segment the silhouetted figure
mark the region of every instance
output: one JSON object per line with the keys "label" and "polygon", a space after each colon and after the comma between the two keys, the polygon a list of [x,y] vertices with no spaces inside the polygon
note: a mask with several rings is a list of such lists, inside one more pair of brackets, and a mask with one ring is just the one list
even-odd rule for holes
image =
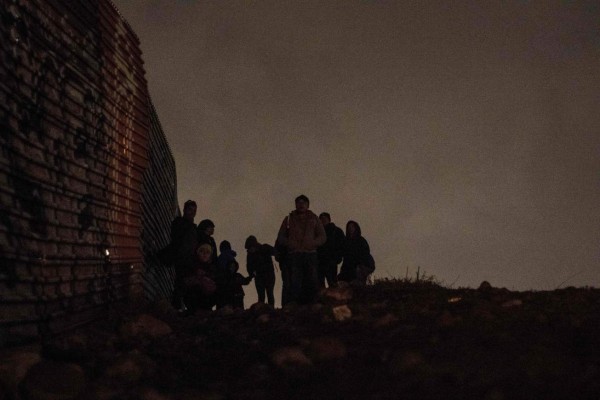
{"label": "silhouetted figure", "polygon": [[198,239],[200,244],[205,243],[210,244],[212,251],[211,261],[216,264],[217,254],[217,250],[216,243],[213,237],[215,228],[215,224],[209,219],[204,219],[199,223],[197,228],[198,234]]}
{"label": "silhouetted figure", "polygon": [[295,200],[296,209],[286,216],[282,222],[278,235],[279,242],[286,247],[288,254],[287,260],[290,271],[290,302],[307,303],[313,302],[318,289],[318,263],[317,248],[325,243],[326,235],[322,224],[318,218],[309,208],[309,199],[304,195],[300,195]]}
{"label": "silhouetted figure", "polygon": [[275,303],[273,290],[274,290],[275,279],[274,268],[272,258],[274,254],[274,249],[271,245],[259,243],[255,236],[251,235],[246,239],[245,246],[247,250],[247,270],[250,276],[254,278],[259,302],[265,303],[265,294],[269,305],[274,306]]}
{"label": "silhouetted figure", "polygon": [[345,237],[344,232],[331,221],[330,213],[324,212],[319,215],[319,218],[324,227],[327,239],[325,243],[317,249],[319,264],[318,273],[319,283],[321,287],[325,287],[325,280],[329,288],[337,284],[337,266],[342,261],[344,248]]}
{"label": "silhouetted figure", "polygon": [[342,281],[365,284],[368,276],[374,269],[374,262],[370,252],[370,248],[366,239],[362,236],[361,229],[358,223],[352,220],[347,222],[346,229],[346,238],[344,247],[343,260],[340,273],[337,280]]}
{"label": "silhouetted figure", "polygon": [[173,297],[172,302],[174,307],[180,311],[185,311],[186,307],[183,301],[184,277],[188,276],[193,272],[196,261],[195,251],[198,245],[198,240],[196,228],[194,221],[197,210],[196,202],[189,200],[184,203],[183,215],[177,217],[172,221],[170,234],[171,238],[170,249],[170,258],[175,269],[175,277]]}
{"label": "silhouetted figure", "polygon": [[243,298],[245,294],[242,286],[249,284],[252,279],[252,275],[246,278],[238,272],[239,268],[239,264],[235,258],[237,254],[231,247],[230,241],[223,240],[219,246],[220,254],[217,259],[217,268],[216,275],[217,291],[216,296],[217,308],[221,308],[228,305],[234,308],[244,308]]}
{"label": "silhouetted figure", "polygon": [[216,267],[212,260],[212,249],[209,244],[205,243],[198,246],[196,252],[196,261],[193,271],[184,278],[184,300],[189,312],[193,314],[197,309],[211,310],[216,303],[215,295],[217,287],[215,281]]}
{"label": "silhouetted figure", "polygon": [[242,287],[249,284],[253,278],[253,276],[244,277],[239,271],[239,264],[235,263],[230,265],[231,278],[230,285],[231,300],[231,304],[234,309],[244,309],[244,301],[245,293]]}

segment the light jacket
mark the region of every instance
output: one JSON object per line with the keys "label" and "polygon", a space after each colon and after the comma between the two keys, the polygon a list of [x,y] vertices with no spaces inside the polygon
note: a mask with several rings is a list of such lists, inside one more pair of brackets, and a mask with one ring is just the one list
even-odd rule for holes
{"label": "light jacket", "polygon": [[289,253],[316,252],[317,248],[325,243],[326,239],[326,234],[323,226],[318,217],[312,211],[308,210],[301,214],[296,211],[292,211],[283,221],[280,228],[278,236],[279,241],[286,247]]}

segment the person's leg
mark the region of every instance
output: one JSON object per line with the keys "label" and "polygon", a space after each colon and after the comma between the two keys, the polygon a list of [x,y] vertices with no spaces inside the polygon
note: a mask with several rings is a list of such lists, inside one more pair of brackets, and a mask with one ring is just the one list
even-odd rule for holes
{"label": "person's leg", "polygon": [[274,273],[272,277],[271,275],[266,283],[265,288],[268,304],[274,307],[275,305],[274,290],[275,278]]}
{"label": "person's leg", "polygon": [[319,260],[318,265],[318,283],[320,287],[325,287],[325,280],[328,278],[327,271],[328,264],[326,260]]}
{"label": "person's leg", "polygon": [[283,306],[288,303],[289,303],[290,299],[290,268],[287,262],[282,262],[278,265],[280,266],[282,283],[282,290],[281,305]]}
{"label": "person's leg", "polygon": [[299,302],[302,293],[303,283],[303,268],[302,261],[303,259],[302,254],[297,253],[293,253],[289,255],[288,261],[289,259],[290,279],[290,291],[289,302]]}
{"label": "person's leg", "polygon": [[333,261],[329,261],[325,267],[325,275],[327,282],[328,287],[333,287],[337,285],[337,264]]}
{"label": "person's leg", "polygon": [[258,302],[264,303],[265,301],[265,290],[264,279],[261,277],[255,277],[255,284],[257,292],[258,300]]}
{"label": "person's leg", "polygon": [[233,304],[234,305],[232,305],[234,309],[244,309],[244,300],[243,302],[244,296],[242,295],[237,295],[234,297]]}
{"label": "person's leg", "polygon": [[302,302],[308,304],[313,303],[319,288],[318,279],[318,259],[316,253],[303,253],[302,272],[302,287],[301,292]]}

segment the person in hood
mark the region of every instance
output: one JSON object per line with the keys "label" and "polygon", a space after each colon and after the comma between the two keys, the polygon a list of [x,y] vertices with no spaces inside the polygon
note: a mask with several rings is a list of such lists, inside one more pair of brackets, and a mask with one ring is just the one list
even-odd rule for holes
{"label": "person in hood", "polygon": [[290,302],[301,303],[313,303],[318,290],[318,263],[317,248],[326,242],[326,234],[320,219],[309,209],[309,199],[304,195],[300,195],[295,200],[295,210],[283,219],[278,234],[278,241],[286,247],[288,256],[287,260],[290,271]]}
{"label": "person in hood", "polygon": [[319,264],[318,274],[320,287],[325,287],[325,281],[327,281],[327,286],[330,287],[336,286],[337,280],[337,274],[338,264],[342,261],[345,238],[344,232],[332,222],[330,214],[326,212],[323,212],[318,216],[325,229],[327,239],[325,243],[317,249]]}
{"label": "person in hood", "polygon": [[275,303],[274,294],[275,275],[272,257],[274,254],[274,249],[272,245],[259,243],[255,236],[251,235],[245,240],[245,247],[247,251],[247,271],[250,277],[254,277],[259,302],[264,303],[266,297],[268,304],[274,307]]}
{"label": "person in hood", "polygon": [[367,241],[362,235],[360,225],[356,222],[351,220],[346,223],[346,238],[344,246],[343,259],[343,263],[338,277],[338,281],[343,281],[362,284],[366,283],[368,275],[374,271],[374,262],[370,252],[370,248]]}

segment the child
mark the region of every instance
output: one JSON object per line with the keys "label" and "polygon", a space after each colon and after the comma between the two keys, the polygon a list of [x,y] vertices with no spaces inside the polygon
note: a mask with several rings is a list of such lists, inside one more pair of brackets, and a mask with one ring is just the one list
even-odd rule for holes
{"label": "child", "polygon": [[231,244],[225,240],[220,243],[220,254],[217,260],[217,270],[218,302],[217,307],[220,308],[228,305],[234,308],[244,308],[243,299],[245,295],[242,286],[247,285],[251,282],[253,276],[245,277],[238,272],[239,265],[235,258],[238,253],[231,249]]}

